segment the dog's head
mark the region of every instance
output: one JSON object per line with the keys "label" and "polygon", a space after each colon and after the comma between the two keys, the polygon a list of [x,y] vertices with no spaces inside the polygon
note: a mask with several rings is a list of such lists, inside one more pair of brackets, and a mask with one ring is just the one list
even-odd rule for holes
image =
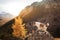
{"label": "dog's head", "polygon": [[44,24],[44,23],[39,22],[35,22],[35,26],[39,29],[37,30],[46,30],[49,25],[49,23]]}

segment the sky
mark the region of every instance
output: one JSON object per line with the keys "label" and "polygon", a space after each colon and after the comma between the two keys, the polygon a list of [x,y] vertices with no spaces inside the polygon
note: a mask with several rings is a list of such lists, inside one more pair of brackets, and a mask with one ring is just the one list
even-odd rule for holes
{"label": "sky", "polygon": [[0,12],[2,10],[3,11],[11,14],[15,16],[18,16],[23,9],[27,6],[32,4],[34,2],[38,1],[38,2],[43,0],[0,0]]}

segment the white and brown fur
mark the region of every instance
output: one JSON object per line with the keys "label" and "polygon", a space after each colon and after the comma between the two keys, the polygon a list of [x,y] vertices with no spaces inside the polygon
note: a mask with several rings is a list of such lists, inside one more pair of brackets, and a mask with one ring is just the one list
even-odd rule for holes
{"label": "white and brown fur", "polygon": [[36,30],[41,30],[47,33],[48,33],[47,30],[48,25],[49,27],[49,23],[45,24],[40,22],[35,22],[35,26],[39,29]]}

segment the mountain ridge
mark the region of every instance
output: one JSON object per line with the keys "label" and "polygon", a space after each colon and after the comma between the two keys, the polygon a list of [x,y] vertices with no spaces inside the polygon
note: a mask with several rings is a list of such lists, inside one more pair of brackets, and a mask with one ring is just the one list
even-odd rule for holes
{"label": "mountain ridge", "polygon": [[1,26],[13,18],[13,15],[10,14],[5,12],[0,12],[0,26]]}

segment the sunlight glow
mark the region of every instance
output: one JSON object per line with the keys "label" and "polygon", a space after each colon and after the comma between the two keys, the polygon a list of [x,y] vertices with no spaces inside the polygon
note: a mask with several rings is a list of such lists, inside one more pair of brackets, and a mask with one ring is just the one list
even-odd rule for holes
{"label": "sunlight glow", "polygon": [[28,0],[30,1],[26,0],[17,0],[13,1],[15,0],[11,0],[7,2],[2,4],[0,2],[0,8],[4,9],[2,10],[4,11],[11,14],[15,16],[18,16],[21,11],[27,6],[33,3],[34,2],[38,1],[39,2],[43,0]]}
{"label": "sunlight glow", "polygon": [[22,5],[20,5],[22,4],[17,2],[15,3],[9,3],[3,6],[3,10],[6,12],[10,13],[15,16],[19,15],[17,14],[21,12],[20,11],[26,6]]}

